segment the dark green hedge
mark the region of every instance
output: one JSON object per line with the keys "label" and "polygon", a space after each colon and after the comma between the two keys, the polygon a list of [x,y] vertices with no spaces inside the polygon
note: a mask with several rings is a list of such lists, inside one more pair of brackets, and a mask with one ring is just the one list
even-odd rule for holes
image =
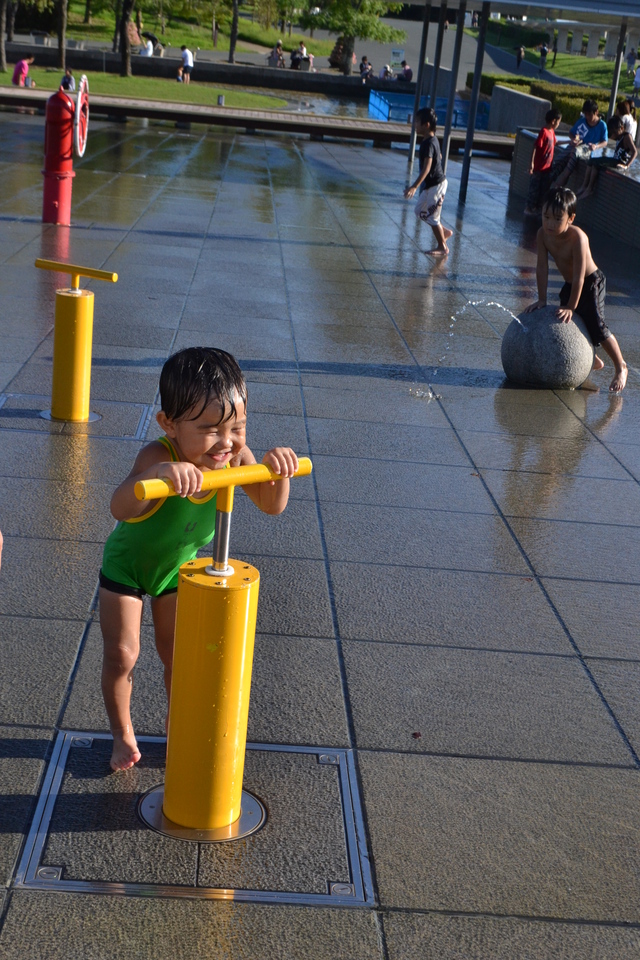
{"label": "dark green hedge", "polygon": [[[490,96],[496,83],[513,87],[524,88],[524,92],[549,100],[555,105],[555,98],[560,97],[564,98],[568,97],[580,99],[583,103],[585,99],[594,99],[601,104],[608,104],[610,91],[600,88],[596,88],[567,84],[557,84],[529,77],[506,74],[483,74],[481,78],[481,93]],[[467,77],[467,86],[471,88],[473,81],[473,72],[468,72]]]}
{"label": "dark green hedge", "polygon": [[[551,102],[553,107],[562,111],[563,121],[571,125],[577,121],[581,113],[583,103],[587,99],[594,99],[599,105],[602,114],[606,113],[609,101],[610,91],[600,88],[553,83],[533,78],[506,74],[482,74],[480,92],[490,97],[496,84],[518,90]],[[474,74],[470,71],[467,75],[467,86],[471,88]]]}

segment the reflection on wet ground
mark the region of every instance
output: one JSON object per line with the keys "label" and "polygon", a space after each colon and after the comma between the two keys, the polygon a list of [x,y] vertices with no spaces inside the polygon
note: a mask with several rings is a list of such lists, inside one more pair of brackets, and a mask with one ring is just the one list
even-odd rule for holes
{"label": "reflection on wet ground", "polygon": [[[263,579],[251,738],[259,742],[337,744],[355,749],[379,908],[374,915],[352,911],[353,939],[337,926],[341,912],[296,908],[294,955],[356,959],[438,956],[635,959],[639,934],[640,644],[637,627],[640,578],[640,283],[632,254],[592,235],[593,256],[608,278],[607,319],[632,367],[623,396],[609,396],[610,367],[592,377],[598,391],[553,392],[516,389],[505,383],[500,362],[500,340],[511,318],[535,298],[535,232],[509,200],[507,164],[474,156],[467,205],[457,204],[460,163],[451,161],[443,221],[455,230],[446,262],[424,255],[433,238],[401,195],[408,177],[406,151],[158,125],[92,123],[86,157],[76,165],[72,230],[40,225],[42,124],[39,118],[0,116],[0,274],[2,285],[0,380],[0,523],[6,536],[0,592],[0,627],[12,642],[0,648],[1,669],[11,680],[20,661],[21,683],[7,682],[0,721],[25,738],[35,722],[46,745],[55,726],[106,730],[99,692],[99,639],[92,621],[101,546],[110,528],[107,500],[145,438],[154,437],[158,371],[167,353],[197,343],[217,344],[238,356],[249,381],[249,441],[258,455],[275,443],[289,443],[314,460],[313,481],[296,489],[282,518],[261,518],[239,497],[232,548],[258,565]],[[53,293],[60,278],[32,269],[35,256],[55,257],[118,271],[117,285],[90,284],[96,295],[92,407],[103,419],[87,427],[43,422],[51,381]],[[193,910],[186,900],[160,906],[196,932],[200,957],[214,957],[224,928],[242,926],[242,946],[229,956],[267,956],[295,915],[232,904],[233,913]],[[23,956],[23,933],[51,948],[49,907],[12,895],[0,944],[9,960]],[[163,735],[162,675],[146,652],[136,693],[144,733]],[[63,903],[78,956],[112,920],[78,898]],[[11,788],[32,801],[43,766],[33,759],[11,762]],[[143,898],[130,898],[126,913],[146,932],[158,917]],[[560,276],[550,272],[550,300],[558,296]],[[161,943],[156,958],[180,955]],[[15,834],[29,826],[23,811]]]}

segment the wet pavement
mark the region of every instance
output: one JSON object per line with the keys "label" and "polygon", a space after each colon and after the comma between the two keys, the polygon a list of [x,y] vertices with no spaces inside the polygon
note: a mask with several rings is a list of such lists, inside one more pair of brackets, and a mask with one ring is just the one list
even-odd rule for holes
{"label": "wet pavement", "polygon": [[[640,563],[640,333],[638,272],[623,248],[592,238],[594,257],[608,277],[608,320],[632,369],[623,397],[609,396],[610,365],[594,377],[600,390],[568,393],[509,389],[501,372],[499,341],[511,317],[535,297],[534,236],[509,198],[507,163],[474,157],[467,205],[457,205],[460,164],[452,160],[443,220],[456,230],[446,263],[424,256],[433,238],[401,196],[407,173],[406,151],[151,125],[94,123],[74,182],[73,229],[41,226],[41,118],[1,116],[0,167],[5,188],[0,205],[0,524],[6,540],[0,584],[0,861],[4,881],[0,953],[6,958],[343,958],[350,960],[511,960],[515,957],[632,960],[639,952],[640,643],[636,626]],[[154,437],[158,374],[169,352],[205,342],[236,354],[249,380],[249,442],[256,453],[283,442],[314,459],[314,479],[297,482],[282,518],[262,517],[239,495],[232,531],[232,553],[256,564],[262,577],[246,776],[269,808],[268,828],[222,853],[148,834],[135,817],[136,797],[161,777],[164,711],[161,675],[146,617],[133,703],[137,732],[149,739],[139,771],[109,776],[101,736],[108,732],[99,689],[100,640],[96,620],[96,588],[102,545],[112,527],[108,499],[144,441]],[[96,293],[91,408],[103,418],[90,425],[53,424],[37,417],[50,399],[53,299],[60,278],[33,268],[38,255],[118,271],[118,284],[87,283]],[[62,875],[41,888],[21,883],[20,862],[58,730],[95,735],[92,751],[70,753],[38,862]],[[308,760],[317,746],[347,761],[365,893],[353,906],[331,906],[331,886],[355,885],[344,779]],[[197,897],[200,888],[220,887],[278,895],[270,902],[225,902]],[[562,285],[552,271],[550,294]]]}

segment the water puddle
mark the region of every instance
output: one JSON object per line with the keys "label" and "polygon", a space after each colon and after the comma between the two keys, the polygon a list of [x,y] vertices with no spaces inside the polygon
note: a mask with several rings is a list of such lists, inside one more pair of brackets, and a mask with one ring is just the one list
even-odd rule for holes
{"label": "water puddle", "polygon": [[409,389],[409,394],[417,399],[424,399],[428,402],[435,400],[440,400],[443,398],[434,392],[431,385],[427,385],[427,390],[419,387]]}

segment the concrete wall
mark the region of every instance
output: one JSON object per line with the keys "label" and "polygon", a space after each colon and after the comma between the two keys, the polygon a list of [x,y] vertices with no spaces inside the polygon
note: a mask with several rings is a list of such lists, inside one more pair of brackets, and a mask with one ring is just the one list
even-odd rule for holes
{"label": "concrete wall", "polygon": [[[613,238],[616,243],[640,249],[640,218],[636,215],[640,204],[640,180],[610,169],[599,171],[597,184],[592,197],[578,202],[576,223],[591,235],[604,234]],[[520,130],[517,134],[512,162],[509,189],[511,194],[522,199],[523,208],[528,191],[529,181],[528,171],[538,131]],[[576,169],[566,185],[575,191],[583,181],[585,170],[585,161],[579,161]],[[635,174],[640,173],[633,165],[631,169]]]}
{"label": "concrete wall", "polygon": [[498,85],[494,85],[492,94],[488,126],[490,132],[515,133],[519,127],[524,126],[531,127],[537,130],[544,125],[546,112],[552,107],[550,101]]}
{"label": "concrete wall", "polygon": [[[451,80],[451,70],[441,66],[438,73],[438,82],[437,86],[436,97],[448,97]],[[422,91],[423,95],[428,95],[430,92],[433,72],[434,68],[432,64],[425,64],[423,75],[423,84]],[[459,77],[462,77],[462,70]]]}

